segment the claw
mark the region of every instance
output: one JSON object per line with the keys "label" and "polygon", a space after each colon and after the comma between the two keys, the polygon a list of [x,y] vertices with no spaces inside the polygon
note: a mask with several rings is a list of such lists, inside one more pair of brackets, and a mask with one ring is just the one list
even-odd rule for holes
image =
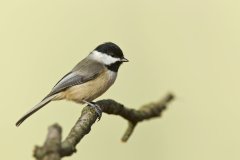
{"label": "claw", "polygon": [[88,106],[92,107],[92,109],[93,107],[96,112],[98,116],[98,121],[101,119],[102,115],[102,111],[100,107],[100,106],[93,102],[90,102],[83,100],[84,103],[88,104]]}

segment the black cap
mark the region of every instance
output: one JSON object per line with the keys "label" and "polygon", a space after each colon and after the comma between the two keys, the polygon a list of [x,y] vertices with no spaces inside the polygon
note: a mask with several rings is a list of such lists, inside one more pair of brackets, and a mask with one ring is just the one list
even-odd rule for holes
{"label": "black cap", "polygon": [[123,52],[122,51],[119,46],[118,46],[115,44],[111,42],[108,42],[104,43],[96,47],[95,50],[102,53],[109,55],[116,58],[124,58]]}

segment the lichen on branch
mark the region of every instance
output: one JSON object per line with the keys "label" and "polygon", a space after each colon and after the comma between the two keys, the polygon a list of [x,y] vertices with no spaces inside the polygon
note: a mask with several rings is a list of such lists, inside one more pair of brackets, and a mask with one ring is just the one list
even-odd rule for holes
{"label": "lichen on branch", "polygon": [[[87,106],[83,108],[81,115],[75,124],[66,138],[62,142],[61,137],[62,128],[57,124],[55,124],[49,127],[47,137],[43,146],[39,147],[35,147],[34,153],[34,157],[38,160],[59,160],[63,157],[72,155],[76,150],[76,145],[80,142],[83,137],[91,131],[91,127],[97,119],[98,115],[92,107]],[[166,109],[167,104],[174,99],[173,94],[168,94],[161,100],[157,102],[151,103],[144,105],[137,110],[135,109],[131,109],[126,107],[122,104],[110,99],[105,100],[101,100],[96,102],[100,107],[104,113],[116,115],[120,116],[128,121],[128,127],[123,136],[122,139],[123,142],[126,142],[132,134],[136,126],[139,122],[153,118],[160,117],[162,112]]]}

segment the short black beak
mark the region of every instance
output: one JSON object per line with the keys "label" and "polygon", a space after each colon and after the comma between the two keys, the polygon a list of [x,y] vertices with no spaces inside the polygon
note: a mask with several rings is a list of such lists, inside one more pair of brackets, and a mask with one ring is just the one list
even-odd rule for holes
{"label": "short black beak", "polygon": [[129,62],[129,60],[125,58],[123,58],[122,57],[121,62]]}

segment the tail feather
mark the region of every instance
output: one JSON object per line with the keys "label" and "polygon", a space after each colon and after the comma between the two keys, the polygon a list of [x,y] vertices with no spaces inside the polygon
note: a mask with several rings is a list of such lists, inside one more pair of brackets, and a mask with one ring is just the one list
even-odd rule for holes
{"label": "tail feather", "polygon": [[27,118],[40,109],[50,102],[51,102],[51,100],[57,95],[52,95],[52,96],[44,98],[42,101],[35,106],[29,111],[20,118],[16,123],[16,125],[17,127],[21,125],[21,123],[27,119]]}

